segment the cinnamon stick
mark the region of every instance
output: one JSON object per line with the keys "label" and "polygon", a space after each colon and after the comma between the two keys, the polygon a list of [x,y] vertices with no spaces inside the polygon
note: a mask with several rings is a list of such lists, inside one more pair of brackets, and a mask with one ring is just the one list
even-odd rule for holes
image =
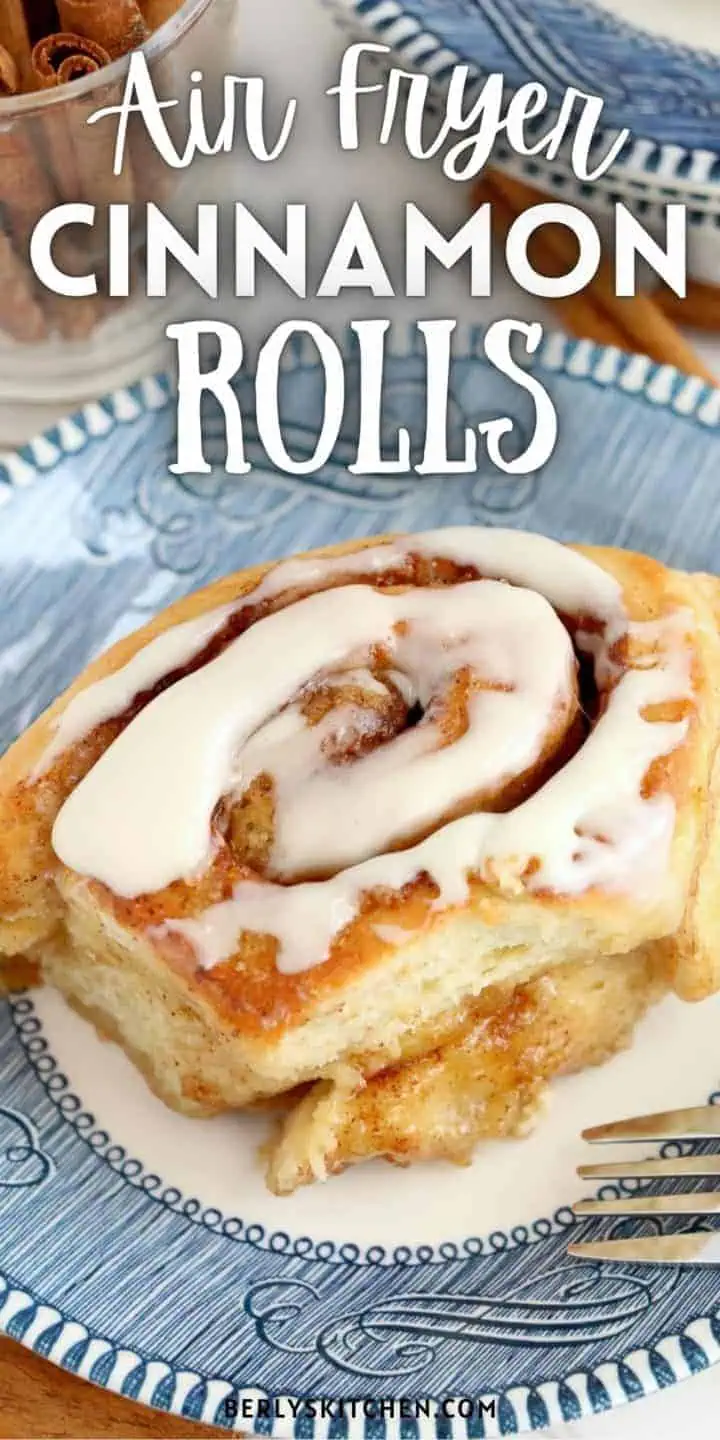
{"label": "cinnamon stick", "polygon": [[[135,189],[132,164],[126,154],[119,175],[113,174],[115,140],[114,133],[103,126],[102,122],[92,125],[87,124],[89,118],[98,107],[114,103],[118,98],[115,88],[111,93],[94,94],[91,100],[79,99],[74,101],[68,116],[68,126],[74,150],[78,174],[80,198],[90,204],[103,205],[114,203],[132,204],[135,199]],[[62,72],[58,80],[63,83]]]}
{"label": "cinnamon stick", "polygon": [[[133,170],[136,159],[146,193],[156,199],[169,181],[164,167],[159,169],[156,156],[147,156],[142,134],[130,130],[130,156],[120,176],[113,176],[113,137],[102,125],[87,126],[89,114],[103,104],[113,103],[114,88],[103,93],[73,95],[67,104],[49,107],[46,115],[28,116],[0,131],[0,328],[18,339],[34,341],[55,330],[71,339],[82,339],[98,322],[109,303],[100,296],[72,300],[40,293],[25,255],[30,234],[40,216],[60,201],[81,199],[97,205],[117,201],[130,203],[137,198]],[[179,0],[43,0],[0,0],[0,97],[69,85],[94,75],[117,58],[138,47],[180,8]],[[54,246],[58,264],[69,273],[83,273],[92,267],[93,240],[65,232]]]}
{"label": "cinnamon stick", "polygon": [[[67,202],[79,199],[79,178],[76,158],[65,110],[58,108],[55,114],[49,113],[43,121],[41,133],[41,144],[46,154],[48,165],[61,200]],[[52,34],[42,39],[33,47],[32,62],[35,89],[51,89],[59,84],[59,70],[68,62],[75,63],[79,55],[86,55],[89,60],[93,60],[92,50],[85,51],[86,41],[79,37],[61,34]]]}
{"label": "cinnamon stick", "polygon": [[[625,337],[587,291],[572,297],[553,301],[554,308],[568,330],[572,333],[600,344],[625,348]],[[492,222],[496,231],[505,240],[518,213],[494,182],[494,176],[487,175],[475,186],[473,198],[476,207],[489,202],[492,206]],[[558,277],[568,272],[567,268],[554,255],[546,254],[539,257],[531,242],[529,249],[533,262],[542,273]]]}
{"label": "cinnamon stick", "polygon": [[[55,193],[31,140],[29,122],[17,121],[0,130],[0,199],[5,227],[20,250],[24,250],[29,235],[36,222],[55,202]],[[18,92],[20,81],[19,69],[14,59],[6,49],[0,47],[0,95],[10,98]]]}
{"label": "cinnamon stick", "polygon": [[[88,126],[88,116],[109,98],[94,94],[91,100],[76,99],[55,116],[48,114],[45,134],[52,170],[62,198],[68,200],[83,200],[91,204],[130,203],[134,197],[130,169],[127,163],[118,177],[113,174],[113,138],[101,125]],[[38,87],[48,88],[69,83],[81,76],[96,73],[110,63],[109,53],[96,42],[72,33],[60,33],[47,37],[34,47],[32,58]]]}
{"label": "cinnamon stick", "polygon": [[0,0],[0,45],[6,54],[10,56],[16,68],[19,79],[18,89],[30,84],[31,66],[31,44],[23,0]]}
{"label": "cinnamon stick", "polygon": [[140,7],[144,18],[149,30],[153,33],[157,30],[178,11],[183,0],[139,0]]}
{"label": "cinnamon stick", "polygon": [[[26,253],[30,234],[40,216],[61,201],[81,199],[96,204],[135,199],[131,162],[126,162],[121,176],[113,176],[113,137],[102,125],[87,126],[88,115],[102,104],[113,103],[116,89],[105,87],[105,94],[72,94],[67,104],[49,106],[46,113],[11,118],[0,130],[0,329],[19,340],[34,342],[55,330],[70,339],[82,339],[96,326],[110,303],[101,296],[69,299],[42,293],[33,276]],[[70,86],[108,66],[112,60],[143,43],[150,32],[136,0],[4,0],[0,0],[0,99],[24,92]],[[69,273],[83,273],[92,268],[94,239],[65,232],[56,240],[55,251],[59,266]]]}
{"label": "cinnamon stick", "polygon": [[[603,259],[584,296],[569,297],[563,304],[565,321],[572,333],[581,334],[583,314],[577,302],[589,295],[594,306],[613,327],[620,338],[614,342],[625,349],[646,354],[659,363],[672,365],[685,373],[697,375],[717,387],[717,378],[706,366],[673,324],[650,297],[642,294],[627,298],[615,296],[613,268]],[[537,232],[528,250],[535,269],[551,274],[564,274],[571,270],[577,259],[575,239],[563,226],[546,226]],[[534,188],[510,176],[492,172],[492,190],[518,215],[531,206],[545,201],[546,197]]]}
{"label": "cinnamon stick", "polygon": [[142,45],[149,36],[150,32],[136,0],[57,0],[57,7],[62,28],[100,45],[113,60]]}
{"label": "cinnamon stick", "polygon": [[4,47],[0,46],[0,97],[8,98],[17,94],[20,87],[20,79],[18,66],[13,56]]}
{"label": "cinnamon stick", "polygon": [[48,332],[42,309],[36,297],[32,275],[28,266],[18,257],[10,237],[4,230],[0,229],[0,329],[17,341],[24,343],[36,343],[45,338]]}
{"label": "cinnamon stick", "polygon": [[[91,203],[103,203],[110,198],[127,199],[128,171],[118,178],[112,175],[112,157],[108,153],[108,136],[97,136],[86,123],[88,115],[99,103],[94,95],[92,101],[76,100],[43,117],[43,143],[55,183],[63,200],[85,200]],[[36,87],[49,89],[71,83],[75,79],[98,72],[110,63],[110,56],[101,46],[81,36],[60,32],[46,37],[34,47],[32,56]],[[84,338],[94,329],[102,315],[104,303],[100,296],[66,298],[48,293],[45,297],[45,308],[51,330],[72,341]],[[82,274],[93,267],[86,239],[76,239],[66,232],[56,242],[56,256],[61,269],[69,274]]]}
{"label": "cinnamon stick", "polygon": [[36,148],[32,143],[26,127],[20,127],[0,132],[0,204],[6,225],[18,246],[24,250],[30,234],[38,220],[56,204],[56,194]]}
{"label": "cinnamon stick", "polygon": [[[18,253],[10,233],[4,226],[0,228],[0,328],[16,340],[27,343],[37,342],[47,334],[42,311],[36,297],[34,279],[29,266]],[[0,131],[0,200],[3,204],[6,220],[12,215],[19,234],[24,240],[28,225],[27,163],[29,158],[25,138],[12,131]],[[0,97],[10,98],[18,92],[21,81],[19,65],[14,55],[0,45]],[[16,184],[20,184],[20,193],[16,194]]]}
{"label": "cinnamon stick", "polygon": [[109,53],[99,45],[86,37],[70,32],[49,34],[34,46],[31,57],[34,80],[38,88],[49,88],[63,82],[77,78],[78,74],[97,70],[110,63]]}
{"label": "cinnamon stick", "polygon": [[662,288],[653,292],[653,298],[668,319],[689,328],[713,334],[720,334],[720,288],[705,282],[688,280],[686,298],[679,298],[674,292]]}

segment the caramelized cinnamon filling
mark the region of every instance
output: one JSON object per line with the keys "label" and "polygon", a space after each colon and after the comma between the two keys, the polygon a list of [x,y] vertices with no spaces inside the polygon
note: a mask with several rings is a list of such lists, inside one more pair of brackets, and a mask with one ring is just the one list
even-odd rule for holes
{"label": "caramelized cinnamon filling", "polygon": [[[432,723],[438,750],[456,743],[468,729],[472,697],[485,690],[508,690],[512,687],[475,675],[465,666],[451,677],[444,693],[433,697],[426,709],[417,699],[406,700],[392,674],[391,657],[378,645],[372,651],[367,671],[373,689],[342,674],[324,676],[307,686],[295,702],[308,727],[314,728],[351,708],[354,723],[343,723],[321,743],[323,759],[331,766],[349,765],[408,731]],[[101,726],[70,754],[62,756],[40,785],[48,784],[55,793],[58,780],[67,794],[98,757],[147,705],[177,682],[209,665],[254,624],[319,590],[340,588],[349,578],[340,571],[312,587],[290,588],[264,600],[241,599],[225,624],[188,663],[165,674],[156,684],[138,693],[124,712]],[[473,791],[444,813],[443,823],[480,810],[500,814],[512,810],[548,781],[581,746],[602,710],[603,699],[594,681],[592,658],[581,654],[577,658],[577,691],[569,716],[558,716],[543,754],[526,771],[491,790]],[[261,877],[272,876],[272,854],[276,836],[276,786],[271,773],[259,773],[237,795],[226,795],[218,806],[212,828],[221,850],[226,847],[230,864]],[[458,564],[444,558],[409,555],[381,575],[352,573],[352,584],[365,584],[386,592],[402,592],[415,587],[440,589],[483,578],[476,567]],[[602,626],[595,616],[560,616],[572,639],[579,631],[600,634]],[[434,830],[435,824],[408,833],[388,849],[395,850],[412,846]],[[291,879],[325,879],[332,871],[312,870]],[[397,634],[407,633],[407,622],[397,622]]]}
{"label": "caramelized cinnamon filling", "polygon": [[[634,811],[664,780],[684,722],[692,713],[681,663],[663,667],[663,632],[627,622],[621,598],[591,574],[554,572],[552,555],[522,582],[514,537],[503,531],[495,548],[468,544],[477,566],[389,544],[386,571],[383,547],[325,564],[309,559],[272,571],[230,611],[215,611],[216,634],[201,630],[199,652],[169,648],[175,669],[159,675],[153,656],[118,687],[123,706],[138,679],[147,685],[120,714],[98,726],[103,697],[95,698],[95,729],[59,757],[35,793],[69,791],[140,712],[176,683],[206,669],[260,620],[278,617],[138,723],[82,790],[64,809],[56,852],[68,868],[101,880],[135,922],[156,914],[167,938],[174,917],[203,917],[198,929],[174,927],[202,949],[208,968],[223,967],[236,935],[243,956],[253,934],[270,964],[290,952],[292,968],[342,954],[346,935],[383,907],[461,904],[472,876],[507,893],[582,893],[622,866]],[[83,845],[93,811],[133,796],[123,835],[137,831],[137,853],[108,834],[104,860]],[[629,735],[614,810],[603,785],[614,736]],[[179,786],[162,736],[169,712],[177,762],[180,735],[189,766]],[[132,789],[141,758],[148,778],[143,797]],[[572,762],[573,777],[549,788],[548,782]],[[506,553],[516,584],[497,578]],[[156,836],[154,816],[165,841],[153,850],[142,837]],[[552,600],[577,606],[577,614],[562,613]],[[649,736],[655,720],[671,734]],[[293,616],[281,613],[306,600]]]}

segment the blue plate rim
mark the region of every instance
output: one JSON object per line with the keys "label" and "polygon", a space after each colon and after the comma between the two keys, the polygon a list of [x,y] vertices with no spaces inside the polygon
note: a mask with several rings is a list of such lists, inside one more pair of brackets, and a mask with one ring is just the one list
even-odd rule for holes
{"label": "blue plate rim", "polygon": [[[263,1391],[238,1387],[223,1377],[179,1369],[157,1356],[118,1346],[28,1290],[0,1268],[0,1330],[70,1373],[78,1374],[112,1392],[140,1399],[158,1410],[280,1440],[292,1440],[296,1427],[289,1418],[236,1420],[222,1416],[226,1400],[234,1401],[241,1414],[243,1397],[255,1400]],[[554,1396],[539,1393],[545,1386],[518,1385],[480,1397],[497,1403],[499,1417],[489,1433],[475,1423],[474,1435],[527,1433],[608,1409],[608,1386],[613,1390],[613,1406],[640,1399],[720,1362],[720,1306],[646,1345],[553,1383]],[[705,429],[720,430],[720,389],[650,359],[547,331],[529,365],[586,383],[621,391],[656,409],[669,410]],[[121,426],[172,403],[172,381],[161,372],[119,389],[57,422],[17,451],[0,455],[0,506],[48,474],[66,459]],[[420,1415],[415,1421],[417,1440],[468,1440],[466,1420]],[[459,324],[455,337],[456,351],[467,358],[483,356],[483,327]],[[420,348],[421,337],[412,323],[393,327],[389,346],[394,354],[406,355]],[[318,361],[312,342],[304,338],[286,352],[281,369],[286,372]],[[380,1429],[368,1431],[362,1418],[346,1422],[348,1440],[380,1436]],[[281,1404],[298,1403],[298,1396],[269,1396]],[[307,1437],[324,1434],[305,1420]],[[339,1254],[339,1263],[359,1263]],[[553,1220],[563,1229],[560,1210]],[[536,1422],[538,1404],[544,1417]]]}
{"label": "blue plate rim", "polygon": [[[615,160],[610,171],[592,183],[593,190],[642,195],[652,191],[652,199],[686,199],[689,209],[694,202],[716,214],[720,208],[720,142],[716,152],[699,146],[688,147],[633,132],[625,154]],[[324,0],[347,25],[354,23],[392,48],[394,56],[429,75],[436,89],[441,90],[445,79],[455,65],[467,64],[472,78],[481,83],[487,74],[407,10],[404,0]],[[585,11],[599,16],[620,35],[653,44],[670,55],[716,67],[720,76],[720,55],[662,38],[602,10],[590,0],[582,0]],[[498,167],[533,174],[552,174],[551,168],[526,167],[523,159],[498,146],[492,158]],[[555,173],[575,180],[570,163],[570,146],[563,142],[554,165]],[[618,131],[609,126],[597,137],[609,144]],[[581,182],[575,181],[579,193],[583,193]]]}
{"label": "blue plate rim", "polygon": [[[324,1431],[304,1419],[301,1433],[285,1415],[270,1421],[258,1416],[253,1421],[243,1417],[243,1402],[265,1398],[280,1409],[302,1404],[304,1396],[271,1393],[257,1386],[237,1385],[223,1376],[177,1367],[158,1355],[119,1345],[28,1289],[0,1268],[0,1331],[62,1369],[107,1390],[180,1417],[263,1436],[270,1440],[294,1440],[299,1432],[308,1440],[324,1440]],[[483,1419],[473,1420],[472,1432],[465,1418],[421,1414],[414,1418],[416,1440],[468,1440],[484,1440],[485,1436],[536,1432],[645,1398],[720,1363],[720,1305],[706,1314],[691,1317],[682,1327],[641,1346],[549,1383],[518,1384],[474,1397],[496,1407],[492,1430],[486,1430]],[[39,1025],[31,999],[22,994],[9,1000],[16,1035],[25,1050],[22,1024]],[[345,1440],[389,1440],[386,1422],[373,1420],[369,1429],[355,1417],[345,1421]],[[54,1059],[45,1078],[38,1076],[56,1106],[70,1093]],[[363,1261],[343,1254],[341,1248],[335,1258],[338,1265],[381,1264],[369,1251]],[[170,1207],[201,1224],[208,1222],[174,1203]],[[560,1231],[571,1222],[558,1211],[553,1228]],[[328,1261],[320,1245],[303,1255]],[[440,1253],[423,1258],[427,1264],[448,1259]],[[50,1095],[53,1076],[63,1083]],[[711,1103],[720,1103],[720,1090],[710,1097]],[[411,1261],[393,1261],[405,1268]],[[92,1146],[90,1132],[82,1137]],[[215,1219],[209,1228],[219,1229]]]}

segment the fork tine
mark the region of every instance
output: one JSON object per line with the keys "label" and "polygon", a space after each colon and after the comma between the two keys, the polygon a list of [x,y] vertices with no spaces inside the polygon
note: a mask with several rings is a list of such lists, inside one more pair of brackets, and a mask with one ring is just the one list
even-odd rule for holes
{"label": "fork tine", "polygon": [[659,1178],[678,1178],[684,1176],[720,1177],[720,1153],[712,1155],[693,1155],[662,1159],[653,1158],[637,1161],[627,1160],[579,1166],[577,1172],[581,1179]]}
{"label": "fork tine", "polygon": [[697,1215],[713,1215],[720,1209],[720,1191],[701,1191],[659,1195],[625,1196],[609,1199],[579,1201],[572,1207],[576,1215],[635,1215],[639,1216],[692,1214]]}
{"label": "fork tine", "polygon": [[568,1247],[568,1254],[577,1258],[598,1261],[623,1261],[627,1263],[681,1264],[719,1265],[720,1261],[720,1231],[666,1235],[642,1236],[634,1238],[571,1243]]}
{"label": "fork tine", "polygon": [[672,1138],[720,1139],[720,1106],[701,1106],[646,1115],[590,1128],[582,1132],[582,1138],[589,1142],[630,1141],[660,1141]]}

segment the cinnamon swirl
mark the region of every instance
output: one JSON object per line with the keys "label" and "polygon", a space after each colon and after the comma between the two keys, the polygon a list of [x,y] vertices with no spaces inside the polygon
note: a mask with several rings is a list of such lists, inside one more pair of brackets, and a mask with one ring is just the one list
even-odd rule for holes
{"label": "cinnamon swirl", "polygon": [[[443,1052],[450,1066],[461,1047],[488,1054],[486,1014],[530,1005],[536,1018],[528,1085],[610,1051],[668,979],[686,998],[701,998],[720,986],[715,943],[720,647],[716,613],[718,581],[677,573],[642,555],[558,544],[535,534],[469,528],[363,541],[234,575],[179,603],[97,661],[0,761],[0,953],[40,960],[45,977],[125,1045],[166,1102],[189,1113],[215,1113],[338,1076],[348,1095],[380,1105],[384,1076]],[[586,1044],[574,1044],[567,994],[584,994],[595,966],[623,989],[622,1019],[584,1007]],[[275,1165],[280,1190],[309,1177],[294,1132],[292,1165]],[[569,1044],[541,1052],[536,1029],[569,1027]],[[332,1141],[340,1168],[354,1147]]]}

